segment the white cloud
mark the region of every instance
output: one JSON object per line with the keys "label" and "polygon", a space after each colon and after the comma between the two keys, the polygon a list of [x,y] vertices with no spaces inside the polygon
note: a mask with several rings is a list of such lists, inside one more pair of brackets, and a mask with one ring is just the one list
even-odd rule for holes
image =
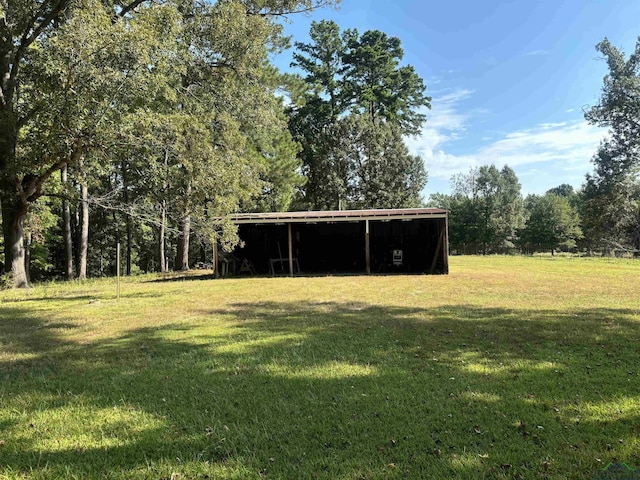
{"label": "white cloud", "polygon": [[476,156],[483,160],[482,165],[491,159],[496,163],[509,165],[513,167],[521,165],[534,164],[552,161],[561,162],[567,166],[584,165],[588,164],[604,134],[603,130],[581,120],[554,124],[541,124],[530,129],[514,132],[478,151]]}
{"label": "white cloud", "polygon": [[533,50],[528,52],[523,55],[525,56],[542,56],[549,55],[549,51],[541,49],[537,50]]}
{"label": "white cloud", "polygon": [[457,110],[457,104],[470,96],[473,92],[472,90],[460,89],[432,98],[432,110],[423,109],[423,113],[427,115],[428,119],[424,126],[420,135],[416,137],[411,137],[407,139],[407,144],[412,152],[425,158],[429,158],[437,148],[446,143],[459,137],[465,130],[465,124],[470,115],[461,113]]}
{"label": "white cloud", "polygon": [[548,130],[566,126],[568,122],[558,122],[554,123],[542,123],[538,125],[538,127],[544,130]]}
{"label": "white cloud", "polygon": [[417,138],[406,139],[411,152],[422,156],[431,179],[449,180],[453,174],[467,171],[472,167],[493,164],[499,167],[506,164],[518,171],[523,185],[523,191],[539,191],[542,187],[536,184],[536,175],[534,169],[553,171],[558,184],[563,182],[565,178],[583,178],[584,174],[591,170],[590,161],[605,133],[603,129],[590,125],[583,120],[551,123],[540,123],[530,128],[504,133],[499,137],[483,138],[484,142],[469,154],[461,155],[450,153],[451,146],[465,134],[473,118],[473,114],[461,112],[461,103],[474,92],[470,90],[456,90],[434,98],[432,108],[421,134]]}

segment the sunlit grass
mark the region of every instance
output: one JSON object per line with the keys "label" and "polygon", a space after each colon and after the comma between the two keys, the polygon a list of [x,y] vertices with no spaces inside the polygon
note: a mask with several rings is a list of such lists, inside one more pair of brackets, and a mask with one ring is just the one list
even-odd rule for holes
{"label": "sunlit grass", "polygon": [[202,275],[126,278],[119,301],[112,278],[77,284],[45,284],[26,291],[0,292],[0,478],[179,479],[323,478],[330,479],[425,478],[591,478],[595,470],[616,459],[640,469],[640,261],[625,260],[536,257],[452,257],[449,276],[364,276],[209,279]]}

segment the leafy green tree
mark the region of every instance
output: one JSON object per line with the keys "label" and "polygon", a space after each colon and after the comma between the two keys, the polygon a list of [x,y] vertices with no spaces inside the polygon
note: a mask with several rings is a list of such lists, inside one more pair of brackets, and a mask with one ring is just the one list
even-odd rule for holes
{"label": "leafy green tree", "polygon": [[384,32],[376,30],[364,32],[359,38],[356,30],[353,30],[347,43],[347,49],[343,57],[344,69],[344,97],[349,103],[352,110],[360,114],[365,114],[374,122],[378,119],[384,119],[399,126],[403,134],[417,134],[427,117],[419,110],[423,107],[430,107],[430,98],[424,95],[425,85],[412,66],[399,66],[404,54],[399,37],[388,37]]}
{"label": "leafy green tree", "polygon": [[135,105],[146,89],[152,90],[155,83],[148,81],[154,74],[140,65],[156,64],[153,57],[161,50],[166,9],[146,8],[137,13],[138,22],[133,22],[128,13],[141,1],[115,6],[110,10],[92,0],[75,3],[59,0],[12,2],[4,6],[0,23],[0,57],[7,60],[2,63],[2,92],[0,103],[0,191],[5,249],[5,270],[13,272],[15,286],[26,286],[23,222],[30,206],[43,194],[44,183],[65,164],[76,164],[92,151],[98,149],[117,121],[120,112],[113,108],[114,104]]}
{"label": "leafy green tree", "polygon": [[502,247],[506,252],[514,249],[517,238],[517,232],[524,224],[524,208],[521,191],[521,185],[514,170],[506,165],[500,171],[498,186],[499,184],[496,206],[496,210],[493,217],[496,225],[497,236],[501,239]]}
{"label": "leafy green tree", "polygon": [[[19,2],[3,2],[0,17],[1,94],[0,99],[0,194],[5,252],[5,270],[13,272],[15,286],[27,286],[23,225],[27,212],[43,193],[45,184],[63,166],[90,162],[95,158],[111,161],[103,152],[117,140],[124,118],[156,111],[163,114],[177,106],[185,114],[194,116],[194,120],[176,142],[181,152],[183,199],[180,209],[182,249],[187,252],[192,213],[201,216],[233,210],[243,194],[233,190],[242,184],[241,192],[250,191],[254,174],[246,169],[249,149],[240,118],[248,111],[256,112],[253,119],[270,110],[273,101],[262,84],[268,49],[282,46],[282,30],[276,19],[289,14],[332,3],[328,0],[236,0],[205,2],[178,0],[158,3],[145,0],[134,0],[129,3],[91,0],[27,0]],[[194,165],[210,155],[216,158],[203,168]],[[205,202],[203,192],[213,186],[223,185],[219,191],[209,192]],[[213,171],[214,164],[218,169],[212,180],[204,180],[202,176]],[[272,121],[273,115],[264,115],[264,122]]]}
{"label": "leafy green tree", "polygon": [[[182,156],[194,151],[188,146],[195,146],[198,141],[208,141],[209,162],[205,167],[203,158],[194,163],[182,161],[182,195],[181,234],[179,235],[176,268],[187,269],[189,265],[188,255],[189,231],[193,223],[203,239],[231,239],[228,233],[221,232],[223,225],[228,230],[231,224],[223,222],[214,228],[213,218],[218,218],[251,203],[250,196],[262,192],[266,196],[258,208],[287,206],[301,180],[297,170],[299,165],[294,156],[297,148],[287,132],[281,104],[274,96],[273,69],[269,68],[267,58],[269,46],[277,47],[280,29],[268,12],[284,13],[282,9],[295,10],[294,6],[305,8],[324,2],[280,2],[256,2],[247,10],[247,5],[240,2],[220,2],[207,7],[196,2],[196,16],[188,16],[194,33],[182,52],[190,67],[181,79],[182,89],[188,91],[177,104],[189,115],[196,116],[208,130],[202,138],[194,137],[184,146]],[[254,7],[259,7],[259,14],[255,15]]]}
{"label": "leafy green tree", "polygon": [[585,213],[584,219],[586,234],[592,245],[601,245],[609,250],[613,248],[640,252],[640,199],[638,185],[638,176],[640,165],[640,38],[636,44],[635,50],[628,58],[605,38],[595,48],[605,56],[609,71],[605,77],[599,102],[585,113],[585,117],[590,123],[609,128],[610,138],[601,145],[593,160],[595,168],[593,173],[588,175],[584,187]]}
{"label": "leafy green tree", "polygon": [[495,165],[481,167],[474,172],[470,172],[467,182],[472,183],[471,189],[472,193],[471,200],[475,207],[470,210],[476,214],[476,241],[479,245],[483,254],[495,252],[503,252],[513,247],[515,232],[522,224],[522,200],[520,192],[520,184],[514,171],[509,166],[504,166],[502,170],[498,170]]}
{"label": "leafy green tree", "polygon": [[328,122],[334,122],[345,109],[345,102],[342,97],[344,85],[342,73],[343,69],[343,58],[345,54],[347,40],[351,32],[341,34],[339,26],[335,22],[323,20],[319,22],[312,22],[310,30],[310,36],[312,43],[295,42],[295,46],[300,52],[294,52],[291,67],[298,67],[306,73],[304,79],[307,89],[307,100],[314,98],[314,106],[309,105]]}
{"label": "leafy green tree", "polygon": [[59,199],[53,197],[49,197],[47,202],[38,202],[28,214],[25,220],[25,251],[27,258],[25,264],[28,280],[42,280],[48,275],[55,272],[56,266],[51,255],[50,248],[54,248],[59,242],[58,232],[55,228],[59,217],[55,213],[56,208],[59,208]]}
{"label": "leafy green tree", "polygon": [[576,247],[576,241],[582,237],[578,212],[570,203],[568,197],[548,193],[543,196],[529,195],[525,200],[525,206],[528,216],[525,227],[520,230],[520,243],[523,248],[532,252],[543,251],[550,251],[552,255],[559,249],[568,250]]}
{"label": "leafy green tree", "polygon": [[585,117],[592,123],[605,127],[609,127],[612,135],[612,143],[618,147],[615,163],[610,164],[609,174],[621,173],[627,168],[639,161],[637,149],[640,145],[640,37],[637,42],[634,51],[628,58],[605,38],[595,48],[605,57],[610,72],[605,76],[601,96],[598,103],[586,112]]}
{"label": "leafy green tree", "polygon": [[306,74],[304,78],[289,83],[287,89],[293,102],[289,109],[289,128],[293,137],[301,146],[300,157],[302,164],[302,171],[307,179],[301,208],[330,209],[338,209],[346,204],[347,189],[349,182],[349,168],[344,158],[338,151],[340,129],[338,118],[345,113],[345,102],[342,96],[343,82],[342,72],[343,66],[342,61],[345,50],[345,34],[341,34],[338,25],[331,21],[312,22],[310,31],[311,43],[296,42],[292,66],[298,67]]}
{"label": "leafy green tree", "polygon": [[300,149],[299,145],[293,141],[290,132],[285,129],[272,132],[262,132],[259,138],[253,138],[253,145],[255,149],[256,160],[262,167],[262,173],[259,177],[262,181],[260,194],[256,196],[251,208],[252,211],[272,212],[287,211],[294,200],[298,191],[304,185],[305,177],[300,173],[301,163],[297,156]]}
{"label": "leafy green tree", "polygon": [[303,197],[300,207],[304,209],[311,208],[322,210],[337,209],[346,197],[346,192],[349,181],[349,167],[338,151],[341,130],[338,120],[332,121],[323,113],[323,108],[327,106],[321,98],[309,98],[302,107],[290,109],[289,129],[293,138],[301,147],[299,155],[302,165],[301,171],[306,178]]}
{"label": "leafy green tree", "polygon": [[421,193],[427,181],[427,177],[422,159],[409,153],[403,141],[400,127],[387,122],[373,122],[367,117],[353,115],[342,121],[345,132],[341,137],[343,142],[342,149],[346,158],[346,163],[352,166],[352,180],[348,190],[347,204],[352,208],[404,208],[421,206]]}
{"label": "leafy green tree", "polygon": [[586,245],[589,250],[598,249],[608,253],[616,251],[632,251],[637,250],[640,243],[640,178],[638,174],[639,165],[630,165],[621,170],[620,158],[621,154],[612,149],[616,147],[610,143],[605,142],[600,147],[593,161],[596,166],[594,173],[587,175],[585,184],[583,185],[580,204],[583,229],[586,239]]}
{"label": "leafy green tree", "polygon": [[568,198],[569,199],[573,198],[576,194],[572,185],[568,184],[563,184],[548,190],[546,193]]}
{"label": "leafy green tree", "polygon": [[523,203],[520,191],[521,187],[514,171],[506,165],[500,170],[493,165],[470,169],[469,173],[456,175],[452,178],[453,192],[451,196],[432,197],[431,202],[438,202],[450,211],[450,241],[453,248],[464,253],[499,253],[511,250],[515,247],[518,229],[524,225]]}
{"label": "leafy green tree", "polygon": [[[302,148],[300,155],[307,180],[304,190],[304,207],[318,209],[361,208],[368,206],[416,205],[420,202],[419,193],[427,180],[421,160],[409,155],[403,142],[403,135],[417,133],[425,119],[421,109],[429,106],[430,99],[424,95],[425,86],[411,66],[400,66],[403,55],[399,39],[377,31],[367,31],[361,37],[355,29],[342,32],[333,21],[313,22],[310,33],[311,43],[296,43],[293,65],[303,70],[306,90],[298,84],[292,89],[289,125],[294,139],[300,143]],[[386,147],[381,144],[383,138],[390,143]],[[395,192],[401,185],[404,191]]]}
{"label": "leafy green tree", "polygon": [[256,107],[255,102],[249,102],[250,110],[238,113],[243,133],[247,136],[249,153],[255,163],[259,166],[260,192],[253,200],[242,205],[243,210],[260,211],[287,211],[298,195],[306,179],[302,173],[302,162],[298,156],[302,148],[293,138],[288,126],[288,121],[283,100],[277,97],[276,92],[293,77],[286,75],[282,75],[275,68],[265,64],[262,74],[264,89],[252,95],[253,99],[262,98]]}
{"label": "leafy green tree", "polygon": [[455,192],[451,195],[447,195],[438,193],[431,195],[427,204],[430,207],[442,208],[448,210],[449,214],[449,241],[452,251],[461,254],[476,254],[480,252],[480,248],[478,230],[479,225],[478,220],[479,216],[478,205],[473,199],[460,191]]}

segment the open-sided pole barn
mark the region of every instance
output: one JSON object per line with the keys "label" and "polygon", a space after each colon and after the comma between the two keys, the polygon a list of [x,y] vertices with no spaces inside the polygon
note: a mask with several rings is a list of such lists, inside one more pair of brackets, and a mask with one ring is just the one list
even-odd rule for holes
{"label": "open-sided pole barn", "polygon": [[286,273],[290,275],[300,273],[415,273],[448,274],[448,223],[446,210],[429,208],[412,209],[321,211],[239,214],[230,219],[237,225],[243,246],[236,249],[234,255],[248,271],[267,274]]}

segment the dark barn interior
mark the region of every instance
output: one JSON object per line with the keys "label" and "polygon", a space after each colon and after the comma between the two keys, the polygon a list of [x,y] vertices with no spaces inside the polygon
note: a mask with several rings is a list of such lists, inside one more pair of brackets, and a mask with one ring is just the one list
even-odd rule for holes
{"label": "dark barn interior", "polygon": [[393,210],[340,211],[336,212],[298,212],[237,215],[231,219],[238,225],[240,238],[245,245],[232,253],[242,264],[251,266],[251,271],[260,274],[406,273],[425,273],[448,274],[447,212],[439,209],[402,209]]}

